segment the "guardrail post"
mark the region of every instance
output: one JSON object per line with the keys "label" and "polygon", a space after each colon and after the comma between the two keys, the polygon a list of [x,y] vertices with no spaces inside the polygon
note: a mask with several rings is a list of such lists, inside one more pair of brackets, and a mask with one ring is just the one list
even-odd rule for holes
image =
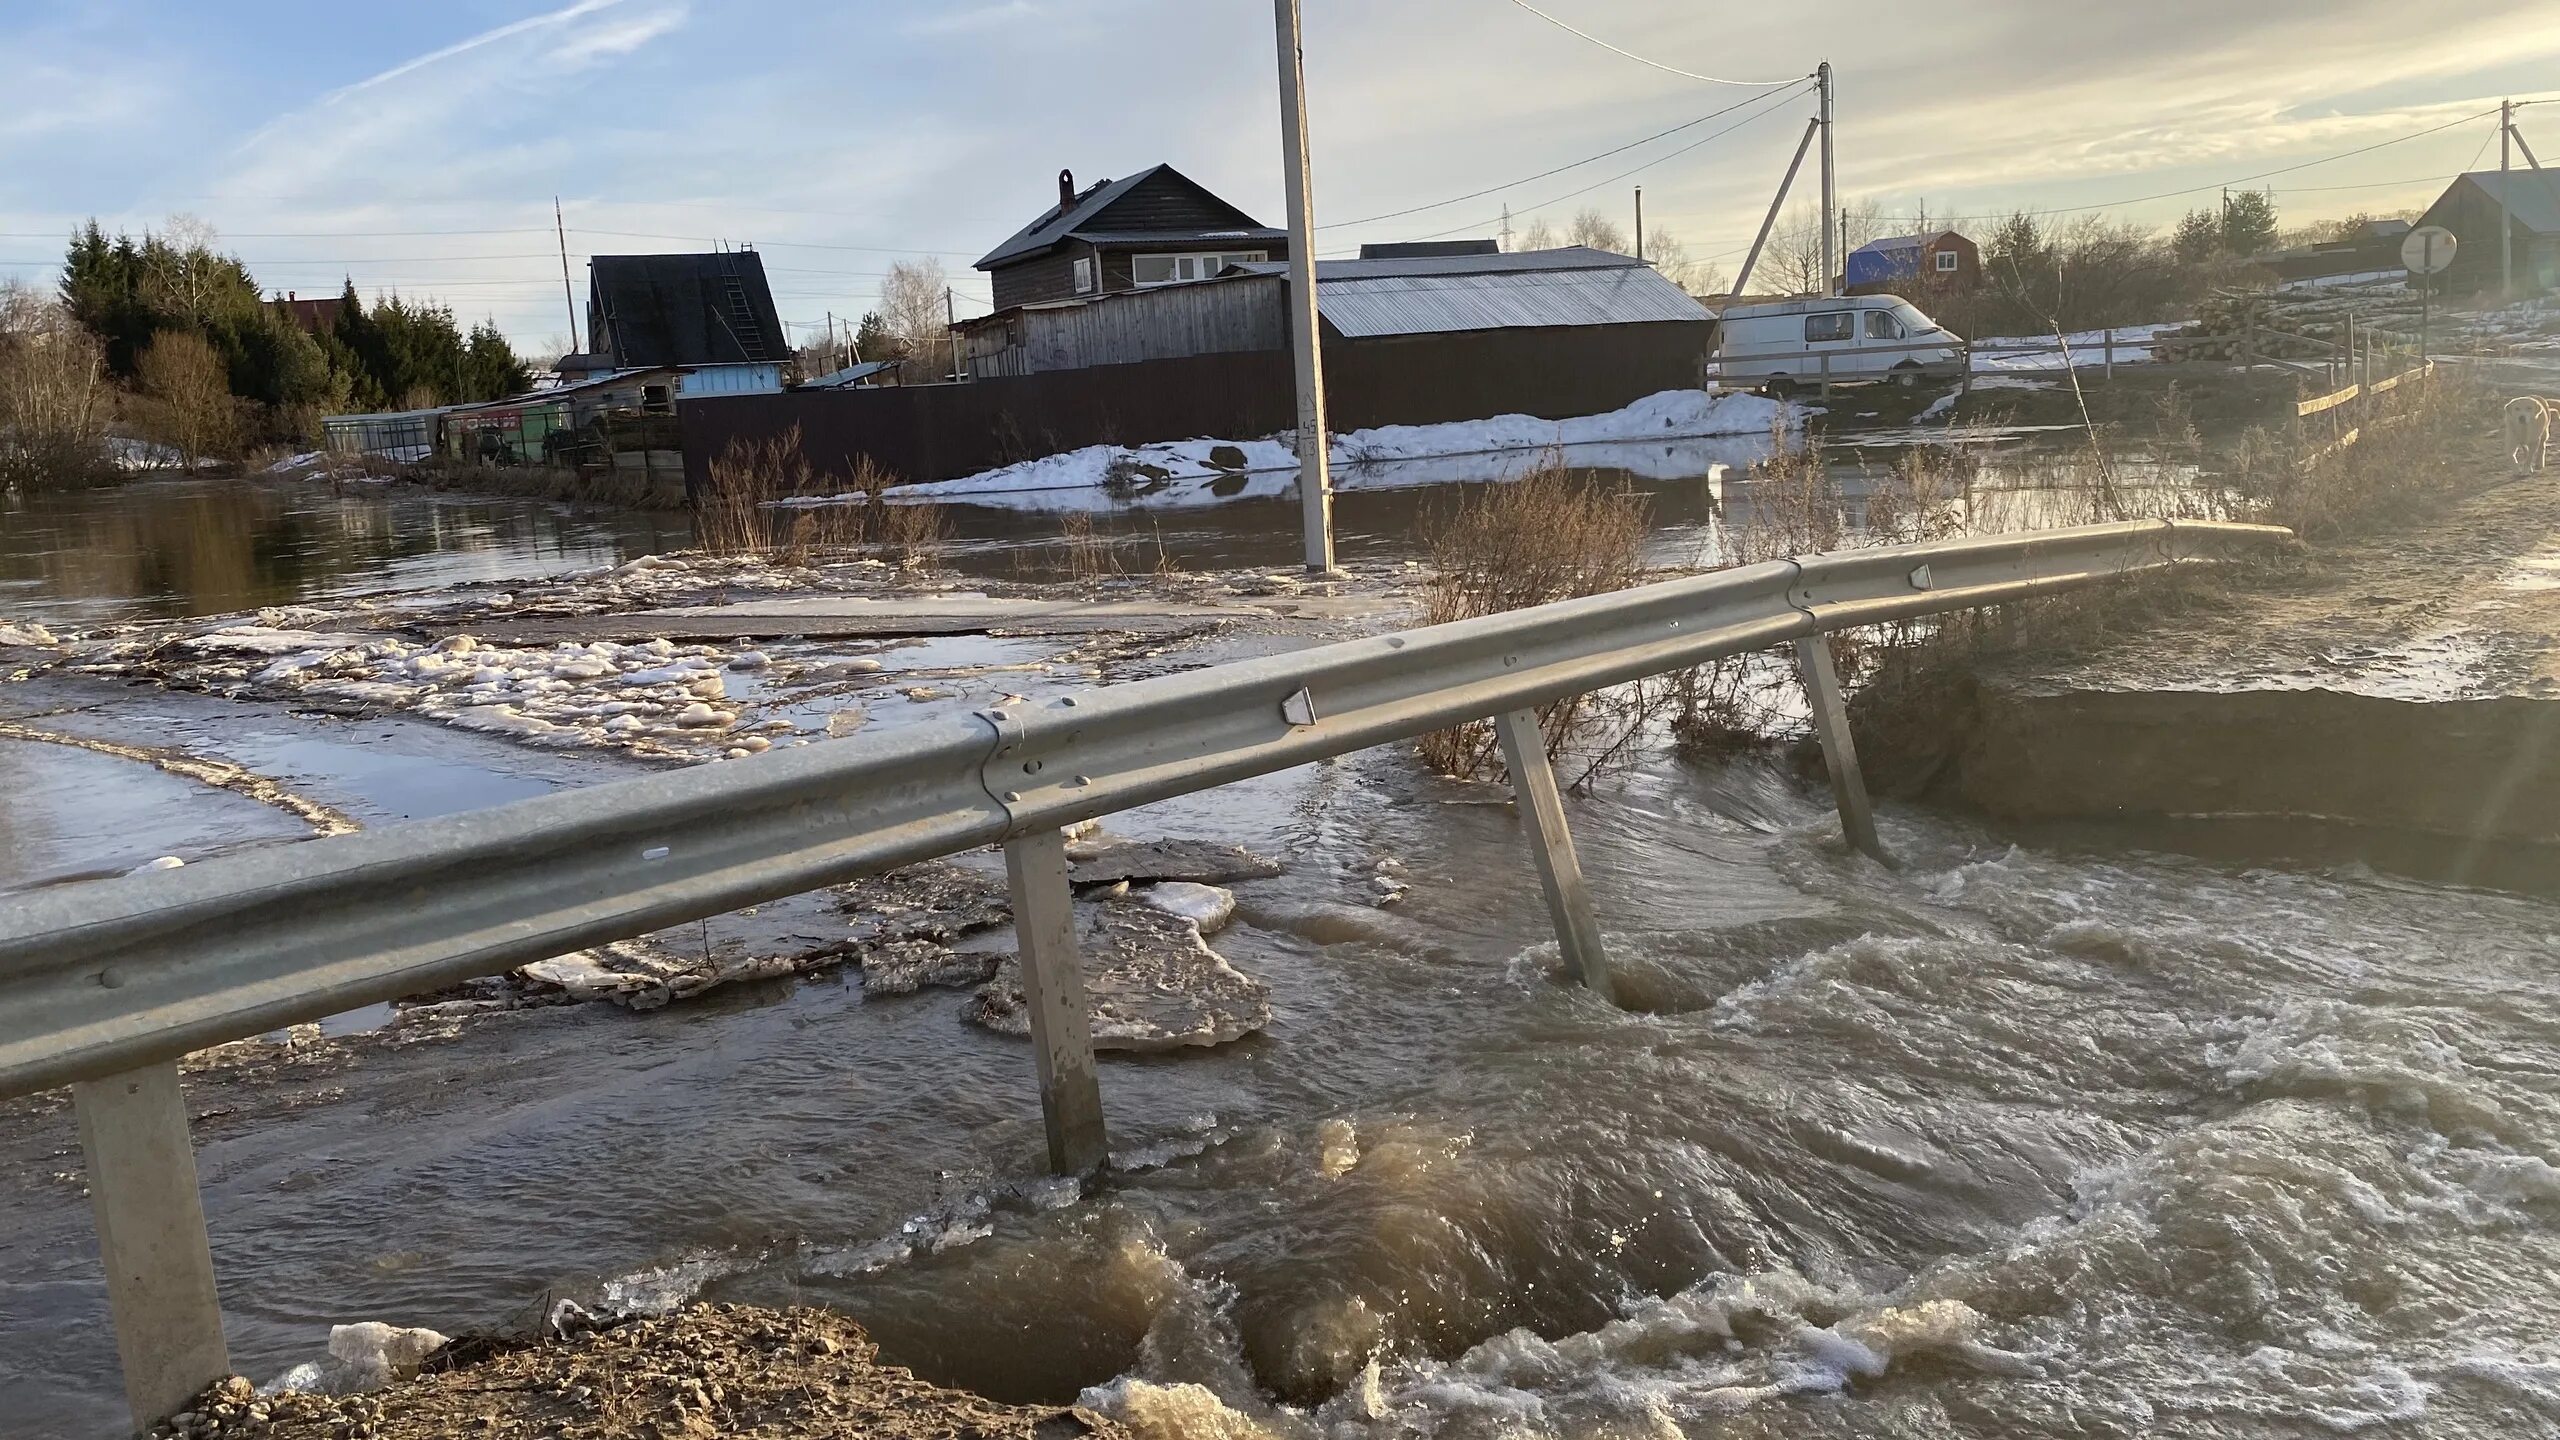
{"label": "guardrail post", "polygon": [[1091,1035],[1091,1019],[1080,966],[1063,832],[1044,828],[1006,841],[1004,847],[1021,971],[1049,1152],[1053,1169],[1062,1174],[1081,1174],[1100,1167],[1107,1159],[1107,1141]]}
{"label": "guardrail post", "polygon": [[1832,395],[1832,374],[1831,353],[1823,352],[1820,356],[1820,396],[1827,401]]}
{"label": "guardrail post", "polygon": [[1514,793],[1515,806],[1525,826],[1568,976],[1608,1001],[1615,1001],[1600,934],[1546,751],[1545,737],[1534,708],[1500,714],[1496,726]]}
{"label": "guardrail post", "polygon": [[1818,633],[1795,641],[1800,680],[1806,693],[1820,743],[1846,841],[1856,849],[1887,865],[1894,863],[1881,844],[1864,784],[1826,635]]}
{"label": "guardrail post", "polygon": [[2115,330],[2110,326],[2104,332],[2104,376],[2111,383],[2115,377]]}
{"label": "guardrail post", "polygon": [[73,1086],[78,1127],[129,1405],[138,1432],[181,1410],[207,1386],[231,1373],[177,1065],[167,1062]]}

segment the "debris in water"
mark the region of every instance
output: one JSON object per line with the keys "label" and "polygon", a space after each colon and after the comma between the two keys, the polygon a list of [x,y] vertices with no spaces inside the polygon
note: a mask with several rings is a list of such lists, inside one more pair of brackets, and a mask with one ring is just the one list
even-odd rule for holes
{"label": "debris in water", "polygon": [[1276,861],[1235,846],[1201,841],[1176,840],[1145,843],[1127,842],[1071,846],[1069,880],[1078,886],[1111,884],[1115,882],[1184,881],[1210,884],[1278,876],[1284,868]]}
{"label": "debris in water", "polygon": [[[1144,1051],[1224,1044],[1266,1027],[1271,1017],[1268,986],[1239,972],[1207,945],[1195,923],[1142,904],[1115,902],[1077,906],[1077,937],[1096,1049]],[[1030,1021],[1017,958],[1007,957],[970,1006],[969,1019],[1001,1033],[1027,1037]]]}

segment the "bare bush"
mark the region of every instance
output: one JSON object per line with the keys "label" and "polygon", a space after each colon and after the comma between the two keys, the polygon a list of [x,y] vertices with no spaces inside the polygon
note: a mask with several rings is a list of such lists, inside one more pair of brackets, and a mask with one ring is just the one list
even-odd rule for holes
{"label": "bare bush", "polygon": [[[1472,487],[1451,511],[1426,521],[1425,534],[1435,572],[1424,593],[1425,619],[1435,625],[1622,589],[1639,580],[1650,504],[1630,489],[1575,475],[1551,456],[1516,481]],[[1561,755],[1569,744],[1600,738],[1599,756],[1606,757],[1640,722],[1641,700],[1626,694],[1573,696],[1539,710],[1550,758]],[[1492,725],[1480,721],[1424,736],[1419,747],[1425,763],[1442,774],[1468,778],[1480,772],[1496,748]]]}
{"label": "bare bush", "polygon": [[1116,544],[1109,535],[1096,533],[1090,516],[1082,512],[1072,512],[1061,519],[1059,539],[1064,573],[1075,582],[1088,582],[1123,573]]}
{"label": "bare bush", "polygon": [[113,396],[105,380],[102,346],[63,306],[16,284],[0,285],[0,489],[83,483],[105,474],[104,439]]}
{"label": "bare bush", "polygon": [[886,505],[876,513],[874,526],[880,551],[893,562],[911,570],[931,570],[939,568],[948,533],[946,517],[940,505],[919,502]]}
{"label": "bare bush", "polygon": [[207,457],[231,457],[239,440],[239,415],[222,359],[204,337],[189,330],[162,331],[142,352],[137,363],[137,376],[143,399],[142,420],[149,437],[176,450],[188,468]]}
{"label": "bare bush", "polygon": [[821,551],[846,549],[859,544],[865,535],[866,509],[848,504],[787,505],[780,502],[819,495],[826,491],[806,459],[797,425],[779,435],[760,441],[735,440],[709,464],[710,492],[696,505],[696,544],[711,555],[756,557],[786,564],[806,564]]}

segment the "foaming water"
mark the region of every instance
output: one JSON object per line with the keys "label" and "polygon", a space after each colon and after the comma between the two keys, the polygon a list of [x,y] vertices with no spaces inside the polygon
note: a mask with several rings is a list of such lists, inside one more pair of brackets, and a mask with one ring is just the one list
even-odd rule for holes
{"label": "foaming water", "polygon": [[[648,1016],[543,1014],[331,1077],[357,1096],[206,1146],[205,1174],[238,1355],[261,1374],[311,1356],[328,1321],[373,1318],[461,1331],[555,1294],[640,1307],[691,1297],[837,1305],[871,1327],[891,1361],[1007,1399],[1079,1397],[1161,1437],[2528,1434],[2560,1427],[2560,1004],[2547,984],[2560,904],[2337,867],[2271,868],[2127,850],[2038,849],[1920,812],[1887,811],[1895,872],[1842,851],[1820,801],[1795,777],[1756,761],[1619,776],[1572,806],[1625,1006],[1565,985],[1516,822],[1494,788],[1426,780],[1389,752],[1316,766],[1113,820],[1118,832],[1228,838],[1287,857],[1287,875],[1244,885],[1219,950],[1274,988],[1271,1032],[1211,1053],[1105,1062],[1116,1171],[1089,1184],[1045,1179],[1027,1054],[958,1022],[959,996],[867,1001],[851,984],[782,985]],[[14,1310],[55,1329],[85,1322],[88,1302],[49,1291]],[[29,1327],[0,1323],[0,1376],[36,1345]]]}

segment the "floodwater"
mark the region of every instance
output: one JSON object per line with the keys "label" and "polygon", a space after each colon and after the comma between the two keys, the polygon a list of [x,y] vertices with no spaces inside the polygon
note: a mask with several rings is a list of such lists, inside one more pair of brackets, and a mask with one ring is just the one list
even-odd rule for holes
{"label": "floodwater", "polygon": [[[872,1329],[892,1361],[1005,1398],[1102,1398],[1193,1437],[2123,1436],[2524,1435],[2560,1430],[2560,1002],[2548,981],[2560,902],[2400,878],[2355,859],[2171,853],[2166,837],[2120,826],[2010,835],[1919,807],[1883,807],[1893,872],[1844,852],[1815,783],[1762,755],[1690,763],[1657,752],[1568,803],[1625,1004],[1566,986],[1505,790],[1426,777],[1394,746],[1114,817],[1117,834],[1234,841],[1286,860],[1284,876],[1239,885],[1240,917],[1212,943],[1274,990],[1270,1032],[1208,1053],[1105,1059],[1102,1080],[1119,1173],[1086,1189],[1045,1179],[1028,1049],[964,1023],[958,992],[867,1000],[852,976],[738,987],[652,1014],[586,1007],[524,1012],[283,1085],[303,1097],[250,1125],[199,1117],[200,1167],[236,1364],[263,1381],[321,1353],[328,1325],[369,1318],[455,1330],[519,1321],[561,1295],[602,1306],[702,1298],[840,1306]],[[592,780],[617,768],[409,722],[336,720],[144,691],[148,727],[250,764],[373,824]],[[0,1197],[0,1431],[111,1435],[121,1409],[86,1208],[73,1184],[28,1177]],[[146,796],[91,823],[102,836],[162,815],[210,836],[247,821]],[[0,749],[7,786],[85,784],[19,749]],[[37,699],[84,716],[104,703],[69,690]]]}

